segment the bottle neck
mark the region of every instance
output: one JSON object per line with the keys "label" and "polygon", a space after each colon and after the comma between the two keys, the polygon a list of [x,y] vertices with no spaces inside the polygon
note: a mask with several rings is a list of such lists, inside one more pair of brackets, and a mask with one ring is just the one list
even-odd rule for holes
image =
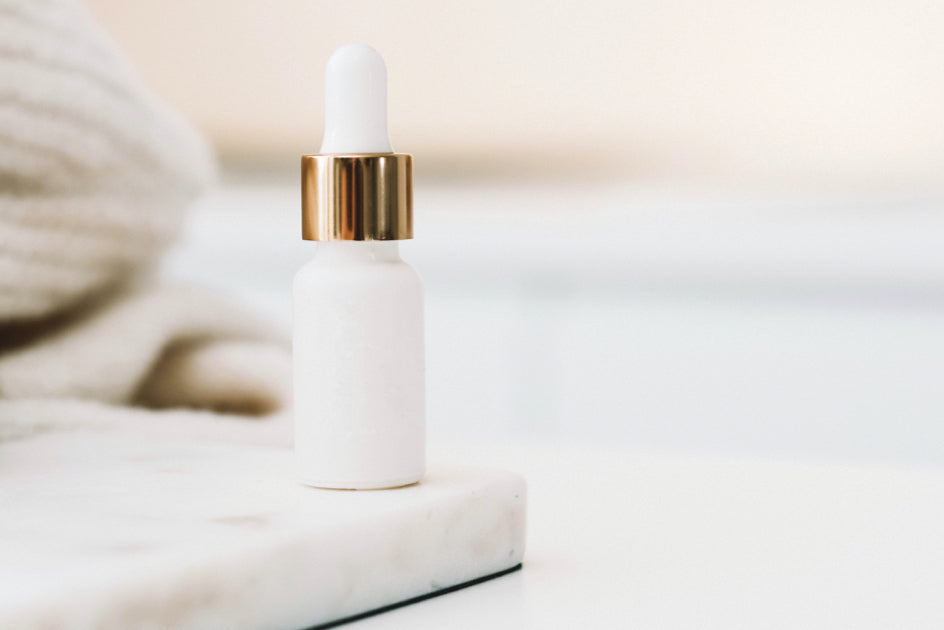
{"label": "bottle neck", "polygon": [[320,262],[330,264],[366,264],[378,262],[396,262],[400,261],[398,241],[318,241],[314,258]]}

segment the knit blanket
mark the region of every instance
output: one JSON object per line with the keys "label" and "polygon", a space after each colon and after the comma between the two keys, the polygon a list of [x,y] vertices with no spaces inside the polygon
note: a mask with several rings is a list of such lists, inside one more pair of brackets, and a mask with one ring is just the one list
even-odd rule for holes
{"label": "knit blanket", "polygon": [[286,335],[239,306],[199,288],[162,285],[153,278],[158,257],[180,232],[188,207],[213,182],[215,169],[210,150],[197,133],[144,87],[130,65],[82,6],[73,0],[0,0],[0,440],[79,425],[113,425],[161,414],[171,424],[198,418],[205,425],[208,413],[262,417],[279,411],[287,400],[290,366]]}

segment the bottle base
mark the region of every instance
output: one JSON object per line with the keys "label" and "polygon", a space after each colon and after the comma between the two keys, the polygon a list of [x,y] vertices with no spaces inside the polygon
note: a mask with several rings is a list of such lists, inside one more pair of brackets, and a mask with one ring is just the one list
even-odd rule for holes
{"label": "bottle base", "polygon": [[415,475],[389,480],[374,482],[331,481],[310,479],[303,477],[299,477],[299,481],[303,484],[309,486],[322,489],[339,490],[380,490],[401,488],[413,485],[418,483],[422,480],[423,474]]}

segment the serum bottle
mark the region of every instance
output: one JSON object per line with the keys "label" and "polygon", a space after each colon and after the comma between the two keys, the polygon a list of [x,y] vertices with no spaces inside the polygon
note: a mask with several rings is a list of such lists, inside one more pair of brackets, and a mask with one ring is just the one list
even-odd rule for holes
{"label": "serum bottle", "polygon": [[293,282],[294,320],[293,339],[296,472],[303,483],[316,487],[340,489],[375,489],[396,487],[419,482],[425,471],[424,363],[423,289],[417,272],[399,258],[398,241],[412,238],[412,155],[394,153],[388,139],[386,113],[386,68],[378,52],[366,45],[348,45],[337,50],[329,60],[326,72],[325,134],[319,154],[302,156],[302,238],[317,241],[314,258],[298,271]]}

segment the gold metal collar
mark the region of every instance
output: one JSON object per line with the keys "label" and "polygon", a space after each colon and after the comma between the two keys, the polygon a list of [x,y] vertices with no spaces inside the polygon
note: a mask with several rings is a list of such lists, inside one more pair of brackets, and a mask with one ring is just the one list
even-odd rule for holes
{"label": "gold metal collar", "polygon": [[348,240],[399,240],[412,238],[412,156],[407,154],[387,153],[370,154],[320,154],[303,156],[301,164],[302,184],[302,239],[321,241]]}

